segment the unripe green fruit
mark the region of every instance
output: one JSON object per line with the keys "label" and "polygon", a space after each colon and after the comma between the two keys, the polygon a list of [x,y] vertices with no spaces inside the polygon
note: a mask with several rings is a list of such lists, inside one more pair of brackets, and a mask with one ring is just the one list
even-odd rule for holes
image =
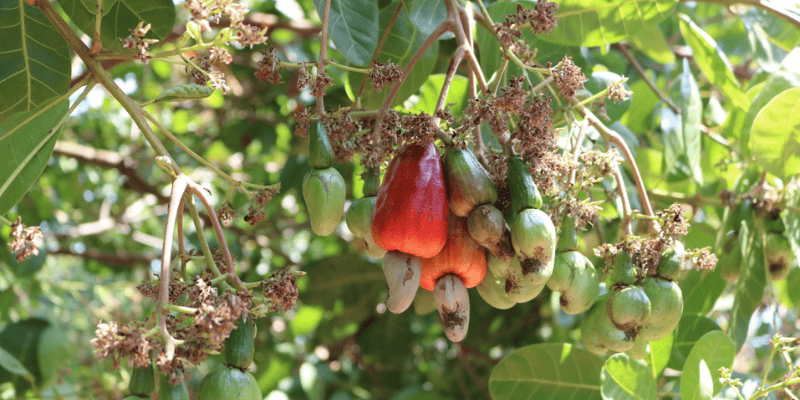
{"label": "unripe green fruit", "polygon": [[314,169],[325,169],[330,167],[333,163],[333,152],[324,123],[320,121],[316,125],[316,129],[311,129],[309,140],[309,165]]}
{"label": "unripe green fruit", "polygon": [[578,240],[576,226],[576,222],[574,216],[566,214],[563,218],[560,228],[560,234],[558,240],[556,252],[565,252],[577,250],[578,244]]}
{"label": "unripe green fruit", "polygon": [[491,273],[499,279],[504,281],[503,288],[509,300],[515,303],[522,303],[527,302],[539,295],[545,286],[545,282],[541,282],[541,277],[535,274],[525,274],[518,258],[514,257],[511,261],[505,262],[492,255],[488,255],[488,269],[487,274]]}
{"label": "unripe green fruit", "polygon": [[794,260],[794,254],[790,246],[789,240],[783,234],[773,233],[767,233],[764,251],[766,256],[767,268],[771,276],[772,280],[780,280],[785,279],[788,275],[792,264]]}
{"label": "unripe green fruit", "polygon": [[364,174],[363,195],[365,197],[375,197],[380,189],[380,183],[379,168],[368,168]]}
{"label": "unripe green fruit", "polygon": [[498,277],[488,270],[481,282],[476,288],[479,294],[484,301],[491,306],[498,309],[508,309],[514,306],[516,303],[509,298],[505,290],[506,282],[505,278]]}
{"label": "unripe green fruit", "polygon": [[204,377],[198,387],[197,391],[196,400],[263,400],[260,388],[255,378],[248,372],[244,372],[236,368],[232,368],[225,366],[221,366]]}
{"label": "unripe green fruit", "polygon": [[502,214],[497,208],[490,204],[483,204],[473,209],[469,214],[467,220],[467,225],[470,236],[482,246],[486,248],[496,257],[504,261],[510,261],[515,255],[511,240],[511,231],[509,226],[504,219]]}
{"label": "unripe green fruit", "polygon": [[624,331],[618,328],[611,319],[611,318],[607,309],[599,313],[597,325],[597,330],[601,343],[605,345],[609,350],[617,352],[624,352],[629,350],[634,346],[635,331]]}
{"label": "unripe green fruit", "polygon": [[450,148],[444,156],[444,167],[445,177],[448,187],[449,206],[454,215],[465,217],[478,205],[494,203],[497,199],[497,191],[490,177],[473,153],[466,149]]}
{"label": "unripe green fruit", "polygon": [[171,385],[168,378],[170,375],[166,374],[161,377],[159,385],[159,395],[158,400],[188,400],[190,399],[185,379],[181,379],[180,383],[175,386]]}
{"label": "unripe green fruit", "polygon": [[683,243],[676,241],[673,244],[662,252],[660,261],[657,270],[657,275],[665,279],[673,280],[680,274],[683,263],[684,263],[685,251]]}
{"label": "unripe green fruit", "polygon": [[651,306],[650,301],[643,289],[637,286],[629,286],[613,292],[611,294],[608,310],[611,318],[615,325],[625,330],[641,326],[645,323],[651,312]]}
{"label": "unripe green fruit", "polygon": [[597,300],[587,312],[584,319],[581,324],[580,328],[581,336],[581,340],[587,350],[599,355],[604,354],[609,350],[603,342],[602,342],[598,333],[598,325],[600,314],[605,312],[605,306],[608,296],[606,295]]}
{"label": "unripe green fruit", "polygon": [[624,250],[617,253],[614,259],[614,263],[605,280],[607,288],[611,288],[614,286],[620,286],[631,285],[637,282],[638,278],[638,272],[629,254]]}
{"label": "unripe green fruit", "polygon": [[629,350],[626,353],[628,356],[634,359],[641,360],[645,359],[651,352],[649,342],[643,339],[638,335],[634,341],[634,346]]}
{"label": "unripe green fruit", "polygon": [[587,310],[596,301],[599,291],[599,276],[595,268],[587,258],[578,252],[570,251],[556,256],[553,272],[546,285],[553,291],[562,292],[560,301],[562,309],[565,313],[573,315],[579,314]]}
{"label": "unripe green fruit", "polygon": [[364,239],[367,247],[367,254],[374,258],[381,258],[385,255],[386,251],[378,246],[373,240],[371,227],[374,208],[376,201],[376,197],[363,197],[352,202],[345,216],[345,221],[349,229],[355,237]]}
{"label": "unripe green fruit", "polygon": [[542,205],[542,198],[524,161],[518,157],[510,157],[508,164],[508,183],[511,199],[511,209],[514,214],[517,214],[528,208],[539,209]]}
{"label": "unripe green fruit", "polygon": [[244,370],[250,366],[254,357],[254,344],[255,326],[246,314],[237,320],[237,327],[230,332],[230,337],[225,341],[224,355],[226,363],[231,366]]}
{"label": "unripe green fruit", "polygon": [[551,277],[555,255],[556,232],[550,217],[540,210],[529,208],[524,210],[517,215],[511,228],[512,244],[519,258],[524,275],[533,282],[537,284],[544,284]]}
{"label": "unripe green fruit", "polygon": [[651,313],[638,333],[644,340],[651,341],[656,341],[661,339],[671,333],[677,326],[682,315],[683,307],[683,303],[682,294],[679,286],[675,282],[655,277],[649,277],[644,279],[641,285],[651,304]]}
{"label": "unripe green fruit", "polygon": [[148,397],[155,389],[155,378],[152,364],[151,364],[144,368],[137,367],[132,371],[128,389],[131,394],[142,397]]}
{"label": "unripe green fruit", "polygon": [[150,399],[150,397],[148,396],[144,396],[130,395],[126,397],[122,400],[135,400]]}
{"label": "unripe green fruit", "polygon": [[313,169],[306,174],[302,186],[302,191],[308,211],[312,230],[319,236],[326,236],[332,234],[342,217],[346,191],[344,180],[339,172],[333,168]]}

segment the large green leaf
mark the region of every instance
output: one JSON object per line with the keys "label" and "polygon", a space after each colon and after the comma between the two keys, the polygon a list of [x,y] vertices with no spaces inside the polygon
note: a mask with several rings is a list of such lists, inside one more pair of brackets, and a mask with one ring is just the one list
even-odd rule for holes
{"label": "large green leaf", "polygon": [[782,178],[787,178],[800,172],[800,87],[786,90],[774,97],[758,112],[751,128],[750,147],[752,154],[765,169]]}
{"label": "large green leaf", "polygon": [[707,333],[713,331],[718,331],[722,329],[712,320],[704,316],[691,314],[684,314],[681,319],[674,333],[674,340],[671,353],[667,367],[679,371],[683,369],[687,358],[691,350],[699,339]]}
{"label": "large green leaf", "polygon": [[618,353],[607,359],[602,371],[602,381],[601,392],[604,400],[657,400],[656,382],[646,364],[642,361],[632,359],[627,355],[623,353]]}
{"label": "large green leaf", "polygon": [[604,360],[588,351],[565,343],[545,343],[522,347],[512,352],[499,362],[491,372],[489,383],[490,394],[494,400],[539,399],[567,399],[571,398],[588,400],[601,398],[601,385],[600,378]]}
{"label": "large green leaf", "polygon": [[9,372],[15,375],[21,376],[27,379],[32,380],[34,379],[33,376],[17,358],[6,350],[0,346],[0,368],[4,369]]}
{"label": "large green leaf", "polygon": [[[433,114],[439,95],[444,84],[445,74],[435,74],[429,76],[423,85],[419,94],[419,101],[408,111],[412,113],[418,113],[423,111],[431,115]],[[450,109],[455,118],[460,118],[462,112],[467,103],[468,93],[468,79],[462,76],[455,76],[452,82],[445,102],[445,106],[451,103],[454,103]]]}
{"label": "large green leaf", "polygon": [[711,83],[720,89],[738,108],[745,109],[749,108],[749,101],[742,91],[740,85],[731,68],[730,63],[724,53],[719,49],[715,40],[692,21],[685,15],[681,15],[680,28],[683,37],[692,49],[694,59],[703,73]]}
{"label": "large green leaf", "polygon": [[366,357],[387,366],[395,366],[404,362],[410,354],[413,354],[412,347],[415,342],[411,328],[412,322],[409,317],[410,312],[400,314],[385,313],[377,317],[377,320],[364,329],[359,337],[358,342]]}
{"label": "large green leaf", "polygon": [[[38,355],[38,350],[39,340],[42,333],[49,325],[49,322],[43,319],[35,318],[31,318],[7,325],[0,334],[0,345],[3,349],[20,363],[33,377],[36,382],[40,382],[42,377],[40,370]],[[18,370],[12,371],[7,370],[4,365],[0,367],[0,382],[9,382],[13,383],[18,393],[23,393],[30,385],[29,381],[24,377],[18,373]]]}
{"label": "large green leaf", "polygon": [[[700,127],[702,115],[702,104],[697,83],[693,76],[687,59],[683,59],[683,70],[673,91],[673,97],[681,106],[680,125],[676,125],[673,120],[669,125],[669,129],[663,129],[664,141],[664,157],[667,171],[674,172],[680,169],[685,165],[698,183],[703,183],[702,170],[700,166],[701,160],[701,136]],[[669,120],[663,116],[662,126]]]}
{"label": "large green leaf", "polygon": [[551,33],[537,36],[542,40],[565,45],[576,46],[601,46],[618,42],[662,21],[671,15],[671,11],[676,1],[672,0],[566,0],[557,2],[559,6],[556,16],[559,21]]}
{"label": "large green leaf", "polygon": [[0,177],[0,215],[7,213],[22,197],[29,189],[43,171],[52,153],[58,132],[51,130],[66,113],[68,106],[68,100],[57,101],[53,99],[42,104],[34,110],[16,113],[0,123],[0,171],[5,171]]}
{"label": "large green leaf", "polygon": [[736,286],[734,302],[730,313],[728,335],[735,341],[737,351],[745,342],[751,317],[760,304],[764,294],[766,285],[766,279],[765,256],[763,250],[763,234],[752,229],[744,220],[739,233],[743,255],[743,263],[740,269],[740,276]]}
{"label": "large green leaf", "polygon": [[414,25],[418,29],[425,35],[430,35],[435,29],[439,25],[446,19],[447,15],[446,5],[444,1],[436,0],[405,0],[403,3],[410,20]]}
{"label": "large green leaf", "polygon": [[751,128],[760,110],[776,96],[788,89],[795,87],[800,87],[800,47],[789,53],[782,62],[779,68],[772,73],[763,86],[755,95],[745,116],[742,122],[733,127],[736,131],[740,132],[742,153],[746,157],[750,156],[750,149],[749,144],[751,136]]}
{"label": "large green leaf", "polygon": [[0,97],[0,122],[15,112],[32,110],[48,99],[66,94],[70,84],[71,66],[69,48],[66,42],[53,27],[40,9],[21,0],[0,0],[0,76],[3,93]]}
{"label": "large green leaf", "polygon": [[723,367],[731,369],[736,352],[733,341],[721,331],[711,331],[702,336],[697,342],[688,356],[681,377],[681,394],[683,399],[701,399],[700,392],[704,390],[698,384],[702,377],[702,365],[700,361],[704,361],[711,376],[713,384],[712,394],[720,391],[722,386],[719,380],[720,376],[719,369]]}
{"label": "large green leaf", "polygon": [[[378,62],[383,63],[390,61],[403,69],[415,52],[425,40],[426,36],[412,24],[406,11],[402,9],[399,14],[386,41],[383,46],[377,58]],[[422,56],[410,71],[394,100],[392,106],[400,104],[418,91],[434,68],[438,52],[439,45],[436,41]],[[369,108],[379,108],[391,90],[390,86],[384,87],[378,94],[374,91],[371,83],[367,81],[362,97],[362,106]],[[359,73],[349,72],[347,89],[349,97],[354,98],[365,76]],[[381,27],[387,25],[395,10],[391,7],[386,7],[380,14]]]}
{"label": "large green leaf", "polygon": [[[152,25],[147,37],[162,40],[170,33],[175,22],[176,11],[172,0],[119,0],[107,9],[101,22],[100,36],[104,48],[116,51],[123,51],[121,39],[127,38],[135,27],[141,22]],[[65,12],[78,28],[92,38],[95,26],[95,10],[90,11],[82,0],[58,0]]]}
{"label": "large green leaf", "polygon": [[651,373],[654,378],[659,377],[666,367],[671,356],[673,345],[675,338],[675,331],[657,341],[649,343],[651,351],[645,360]]}
{"label": "large green leaf", "polygon": [[655,61],[662,64],[673,64],[676,60],[674,53],[660,28],[656,24],[645,28],[637,34],[628,36],[630,44],[645,55]]}
{"label": "large green leaf", "polygon": [[695,314],[705,314],[712,309],[716,301],[725,289],[726,283],[717,271],[702,271],[697,270],[689,272],[679,284],[684,297],[684,313]]}
{"label": "large green leaf", "polygon": [[[331,39],[340,53],[352,63],[365,66],[371,63],[372,57],[381,36],[378,23],[379,19],[378,3],[373,0],[330,0],[330,12],[328,24],[328,32]],[[320,19],[324,12],[325,0],[313,0]],[[393,7],[388,7],[383,11],[394,12]],[[383,24],[379,26],[387,26]]]}
{"label": "large green leaf", "polygon": [[[784,212],[782,217],[785,227],[785,234],[788,239],[797,260],[800,260],[800,214],[792,212]],[[787,204],[796,207],[800,207],[800,190],[794,189],[787,198]],[[800,295],[797,290],[792,290],[793,297],[796,298]]]}

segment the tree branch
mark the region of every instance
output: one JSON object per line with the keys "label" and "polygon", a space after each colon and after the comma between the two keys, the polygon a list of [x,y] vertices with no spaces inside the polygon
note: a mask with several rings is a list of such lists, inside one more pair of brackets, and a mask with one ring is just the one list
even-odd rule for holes
{"label": "tree branch", "polygon": [[675,105],[660,89],[652,80],[650,80],[640,63],[632,55],[626,46],[617,43],[610,46],[617,50],[627,59],[649,87],[657,94],[659,98],[673,110],[676,114],[680,114],[681,112],[680,108]]}
{"label": "tree branch", "polygon": [[154,255],[145,255],[121,252],[103,252],[93,248],[89,248],[85,251],[81,253],[74,252],[68,248],[61,248],[55,251],[49,251],[48,254],[55,255],[60,255],[78,257],[87,260],[102,262],[109,265],[115,270],[128,270],[135,265],[142,265],[149,266],[154,259],[158,258]]}

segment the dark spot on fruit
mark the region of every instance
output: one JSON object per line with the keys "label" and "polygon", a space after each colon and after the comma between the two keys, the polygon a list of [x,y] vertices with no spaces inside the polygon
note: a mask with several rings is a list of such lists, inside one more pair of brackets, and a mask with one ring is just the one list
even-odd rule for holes
{"label": "dark spot on fruit", "polygon": [[521,260],[521,265],[523,274],[526,275],[533,273],[536,273],[543,269],[544,265],[542,261],[537,258],[533,258],[529,259],[525,259]]}
{"label": "dark spot on fruit", "polygon": [[408,265],[407,270],[403,280],[403,285],[404,285],[410,280],[413,278],[413,274],[414,274],[412,269],[409,264],[409,267]]}
{"label": "dark spot on fruit", "polygon": [[442,318],[444,327],[448,328],[453,327],[461,326],[464,322],[464,318],[459,315],[458,311],[459,307],[457,302],[455,309],[451,310],[443,306],[442,309]]}

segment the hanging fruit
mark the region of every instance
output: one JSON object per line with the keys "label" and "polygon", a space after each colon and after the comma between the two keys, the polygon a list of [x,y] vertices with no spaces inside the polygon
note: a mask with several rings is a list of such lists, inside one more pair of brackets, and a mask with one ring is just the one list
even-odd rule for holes
{"label": "hanging fruit", "polygon": [[648,341],[654,341],[659,340],[673,331],[680,320],[683,308],[683,303],[682,294],[679,286],[675,282],[657,277],[646,277],[641,284],[644,291],[651,303],[651,311],[649,316],[641,328],[639,334],[644,339]]}
{"label": "hanging fruit", "polygon": [[469,321],[469,300],[466,289],[477,286],[482,281],[487,270],[487,262],[485,249],[481,246],[469,235],[465,219],[450,213],[449,218],[448,238],[444,248],[434,257],[422,260],[420,286],[429,291],[433,291],[437,306],[440,313],[447,337],[452,341],[456,342],[462,340],[467,332]]}
{"label": "hanging fruit", "polygon": [[545,283],[552,273],[555,255],[556,235],[555,228],[549,216],[540,210],[531,208],[526,208],[517,214],[512,225],[512,244],[520,260],[524,274],[539,276],[543,279],[541,283]]}
{"label": "hanging fruit", "polygon": [[313,168],[305,175],[302,185],[302,192],[309,214],[312,231],[319,236],[326,236],[332,234],[342,217],[346,192],[344,179],[338,171],[331,167],[333,163],[333,153],[324,124],[320,121],[311,136],[309,143],[309,165]]}
{"label": "hanging fruit", "polygon": [[145,368],[135,367],[132,372],[128,387],[129,392],[134,396],[143,397],[149,397],[151,393],[155,390],[155,379],[153,367],[152,363]]}
{"label": "hanging fruit", "polygon": [[447,150],[444,159],[444,167],[448,190],[449,207],[454,214],[460,217],[467,217],[474,208],[483,204],[493,204],[497,199],[497,191],[489,175],[470,150],[453,147]]}
{"label": "hanging fruit", "polygon": [[225,343],[224,354],[225,362],[230,366],[245,370],[249,367],[253,360],[255,347],[254,339],[255,333],[255,325],[246,314],[237,319],[237,327],[231,331],[229,336]]}
{"label": "hanging fruit", "polygon": [[676,241],[664,250],[661,255],[661,258],[657,267],[657,275],[665,279],[672,280],[678,276],[684,263],[685,253],[685,249],[683,243],[678,241]]}
{"label": "hanging fruit", "polygon": [[250,372],[242,371],[237,368],[222,365],[204,377],[197,388],[196,395],[197,400],[263,400],[260,388],[256,379]]}
{"label": "hanging fruit", "polygon": [[508,185],[511,196],[511,207],[513,214],[517,214],[521,212],[525,209],[537,209],[541,208],[543,201],[538,189],[527,167],[522,159],[518,157],[510,157],[508,164]]}
{"label": "hanging fruit", "polygon": [[578,243],[575,219],[569,215],[564,216],[561,226],[561,231],[558,241],[557,248],[559,253],[554,260],[553,272],[547,283],[548,288],[555,292],[560,292],[560,302],[562,310],[568,314],[576,315],[588,310],[597,298],[599,291],[599,275],[590,261],[580,253],[576,251]]}
{"label": "hanging fruit", "polygon": [[546,275],[536,274],[525,274],[521,265],[518,257],[514,257],[510,261],[506,262],[496,257],[490,255],[488,259],[488,268],[493,274],[504,281],[504,290],[508,298],[515,303],[524,303],[531,300],[540,294],[543,289],[548,278]]}
{"label": "hanging fruit", "polygon": [[468,231],[472,238],[498,258],[504,261],[510,261],[515,255],[511,240],[511,232],[508,224],[499,210],[491,204],[483,204],[473,209],[469,214],[467,220]]}
{"label": "hanging fruit", "polygon": [[420,284],[421,266],[421,259],[433,257],[439,253],[446,244],[448,232],[448,203],[441,160],[435,146],[431,143],[425,146],[414,144],[407,147],[395,156],[388,166],[383,183],[379,188],[373,213],[371,226],[372,238],[377,245],[388,252],[383,258],[383,268],[389,289],[387,308],[394,313],[403,312],[410,306]]}
{"label": "hanging fruit", "polygon": [[179,384],[173,386],[168,379],[169,375],[167,374],[163,374],[159,382],[159,395],[158,400],[189,400],[190,398],[186,384],[185,379],[181,377]]}
{"label": "hanging fruit", "polygon": [[487,271],[481,283],[476,287],[479,294],[484,301],[491,306],[498,309],[508,309],[514,306],[516,302],[510,299],[505,290],[506,284],[506,279],[503,277],[499,277],[490,271]]}

